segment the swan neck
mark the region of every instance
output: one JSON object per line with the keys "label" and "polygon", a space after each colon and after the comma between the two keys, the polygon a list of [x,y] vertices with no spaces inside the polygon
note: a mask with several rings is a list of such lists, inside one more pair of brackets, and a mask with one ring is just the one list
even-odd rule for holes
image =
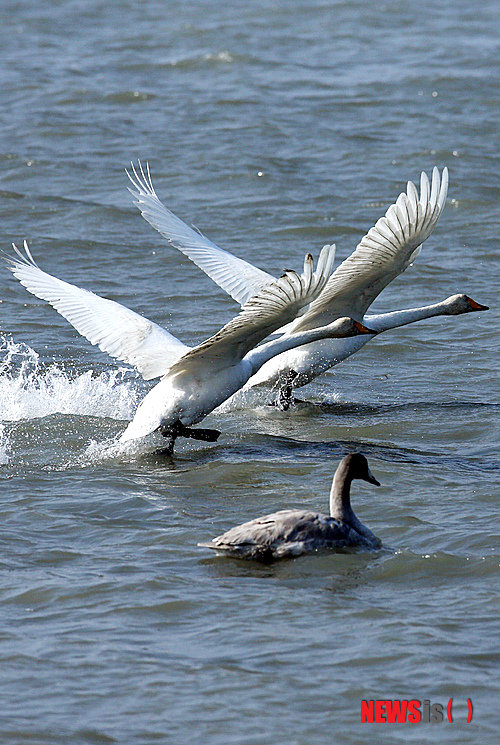
{"label": "swan neck", "polygon": [[330,494],[330,515],[335,518],[350,523],[357,520],[356,519],[351,506],[350,495],[351,484],[353,479],[349,472],[348,468],[341,464],[337,470],[334,476]]}
{"label": "swan neck", "polygon": [[258,371],[263,364],[271,359],[281,353],[305,344],[327,338],[334,338],[334,336],[327,327],[320,328],[284,336],[266,343],[250,351],[244,358],[252,367],[253,374]]}
{"label": "swan neck", "polygon": [[429,305],[405,310],[396,311],[377,315],[365,316],[363,322],[369,327],[379,332],[403,326],[411,323],[440,315],[446,314],[446,309],[443,303],[437,303]]}

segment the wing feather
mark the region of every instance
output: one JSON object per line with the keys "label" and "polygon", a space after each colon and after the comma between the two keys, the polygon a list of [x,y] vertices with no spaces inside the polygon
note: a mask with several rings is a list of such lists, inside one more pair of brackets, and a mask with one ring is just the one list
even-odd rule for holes
{"label": "wing feather", "polygon": [[307,311],[288,329],[287,333],[301,331],[325,325],[344,315],[361,321],[368,308],[382,290],[411,264],[419,253],[421,245],[432,233],[444,207],[448,185],[448,170],[444,168],[440,177],[439,169],[433,168],[431,185],[426,174],[422,173],[420,181],[420,197],[413,182],[408,182],[406,193],[402,193],[395,202],[362,239],[353,253],[334,271],[321,295],[313,301]]}
{"label": "wing feather", "polygon": [[137,169],[132,162],[131,167],[132,172],[126,172],[134,188],[128,188],[134,198],[134,203],[139,209],[145,220],[174,246],[183,253],[210,277],[215,282],[241,305],[267,285],[276,279],[271,275],[221,249],[202,234],[187,225],[160,202],[153,186],[148,165],[145,171],[139,161]]}
{"label": "wing feather", "polygon": [[[201,374],[203,361],[209,364],[212,372],[219,363],[222,370],[241,361],[245,355],[273,332],[295,319],[301,308],[320,294],[330,275],[332,258],[328,256],[321,263],[322,272],[312,272],[312,257],[308,254],[305,258],[303,275],[290,270],[251,298],[242,308],[239,314],[214,335],[187,353],[171,368],[170,373],[188,371],[193,363],[197,375]],[[334,253],[334,247],[328,247],[329,253]]]}
{"label": "wing feather", "polygon": [[37,297],[50,303],[75,329],[92,343],[111,356],[135,366],[146,380],[164,375],[173,363],[190,349],[166,330],[117,302],[103,298],[89,291],[63,281],[41,270],[35,262],[25,241],[24,246],[25,255],[13,244],[16,257],[8,257],[10,268],[14,275],[28,291]]}

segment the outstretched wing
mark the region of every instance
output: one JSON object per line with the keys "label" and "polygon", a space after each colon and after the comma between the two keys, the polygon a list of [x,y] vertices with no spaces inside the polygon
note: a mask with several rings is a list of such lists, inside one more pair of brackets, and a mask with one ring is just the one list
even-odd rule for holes
{"label": "outstretched wing", "polygon": [[171,368],[171,372],[190,370],[191,363],[195,365],[196,372],[200,375],[202,361],[209,363],[212,371],[220,364],[221,370],[242,361],[243,357],[266,337],[295,318],[302,307],[307,304],[321,292],[330,275],[334,251],[328,246],[321,251],[316,272],[313,271],[313,259],[310,254],[306,254],[302,276],[290,270],[270,285],[265,287],[245,304],[239,314],[214,335],[190,351]]}
{"label": "outstretched wing", "polygon": [[327,324],[342,316],[349,316],[360,321],[371,304],[383,289],[412,263],[420,251],[421,244],[431,235],[444,207],[448,185],[448,171],[444,167],[441,178],[438,169],[434,167],[431,185],[426,174],[422,171],[420,185],[420,197],[413,182],[408,182],[406,193],[401,193],[397,200],[367,233],[350,256],[336,268],[320,296],[310,306],[304,315],[292,325],[290,332],[303,331]]}
{"label": "outstretched wing", "polygon": [[145,172],[140,161],[137,168],[131,163],[132,173],[126,172],[134,188],[128,188],[134,198],[134,204],[138,207],[146,221],[173,245],[183,253],[224,290],[242,305],[265,286],[275,281],[275,277],[265,272],[221,249],[200,233],[187,225],[162,204],[157,195],[153,186],[148,165]]}
{"label": "outstretched wing", "polygon": [[41,270],[35,262],[25,241],[24,245],[25,255],[13,244],[16,256],[8,258],[10,268],[14,275],[28,291],[37,297],[47,301],[86,338],[93,344],[113,357],[135,366],[146,380],[164,375],[170,367],[175,362],[190,349],[167,331],[158,325],[118,303],[63,281]]}

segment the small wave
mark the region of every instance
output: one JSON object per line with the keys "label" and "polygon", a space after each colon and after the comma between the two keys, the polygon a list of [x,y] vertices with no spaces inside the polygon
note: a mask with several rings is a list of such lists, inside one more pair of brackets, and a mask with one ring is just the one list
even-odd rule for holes
{"label": "small wave", "polygon": [[37,352],[24,343],[16,343],[13,339],[3,336],[0,340],[0,421],[9,422],[42,417],[56,413],[94,416],[130,420],[137,405],[137,392],[133,386],[133,381],[124,379],[131,372],[126,368],[97,374],[91,369],[75,376],[70,374],[56,364],[48,366],[42,365]]}
{"label": "small wave", "polygon": [[207,65],[211,65],[228,64],[234,62],[234,57],[228,50],[222,50],[218,52],[208,52],[204,54],[186,55],[178,57],[172,57],[164,62],[164,66],[186,69],[201,67]]}

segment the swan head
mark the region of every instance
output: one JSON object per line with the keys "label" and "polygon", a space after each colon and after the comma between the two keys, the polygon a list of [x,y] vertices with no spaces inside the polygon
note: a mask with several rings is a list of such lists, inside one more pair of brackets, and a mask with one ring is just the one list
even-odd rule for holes
{"label": "swan head", "polygon": [[367,458],[360,453],[356,452],[345,456],[339,465],[343,467],[347,472],[350,479],[358,479],[363,480],[373,485],[380,486],[380,482],[374,477],[369,468]]}
{"label": "swan head", "polygon": [[360,322],[348,317],[343,317],[336,320],[327,326],[333,338],[337,337],[350,337],[365,334],[376,335],[378,332],[365,326],[365,325]]}
{"label": "swan head", "polygon": [[490,310],[488,306],[480,304],[465,294],[458,294],[450,297],[445,300],[444,303],[446,310],[446,314],[453,315],[459,315],[465,313]]}

